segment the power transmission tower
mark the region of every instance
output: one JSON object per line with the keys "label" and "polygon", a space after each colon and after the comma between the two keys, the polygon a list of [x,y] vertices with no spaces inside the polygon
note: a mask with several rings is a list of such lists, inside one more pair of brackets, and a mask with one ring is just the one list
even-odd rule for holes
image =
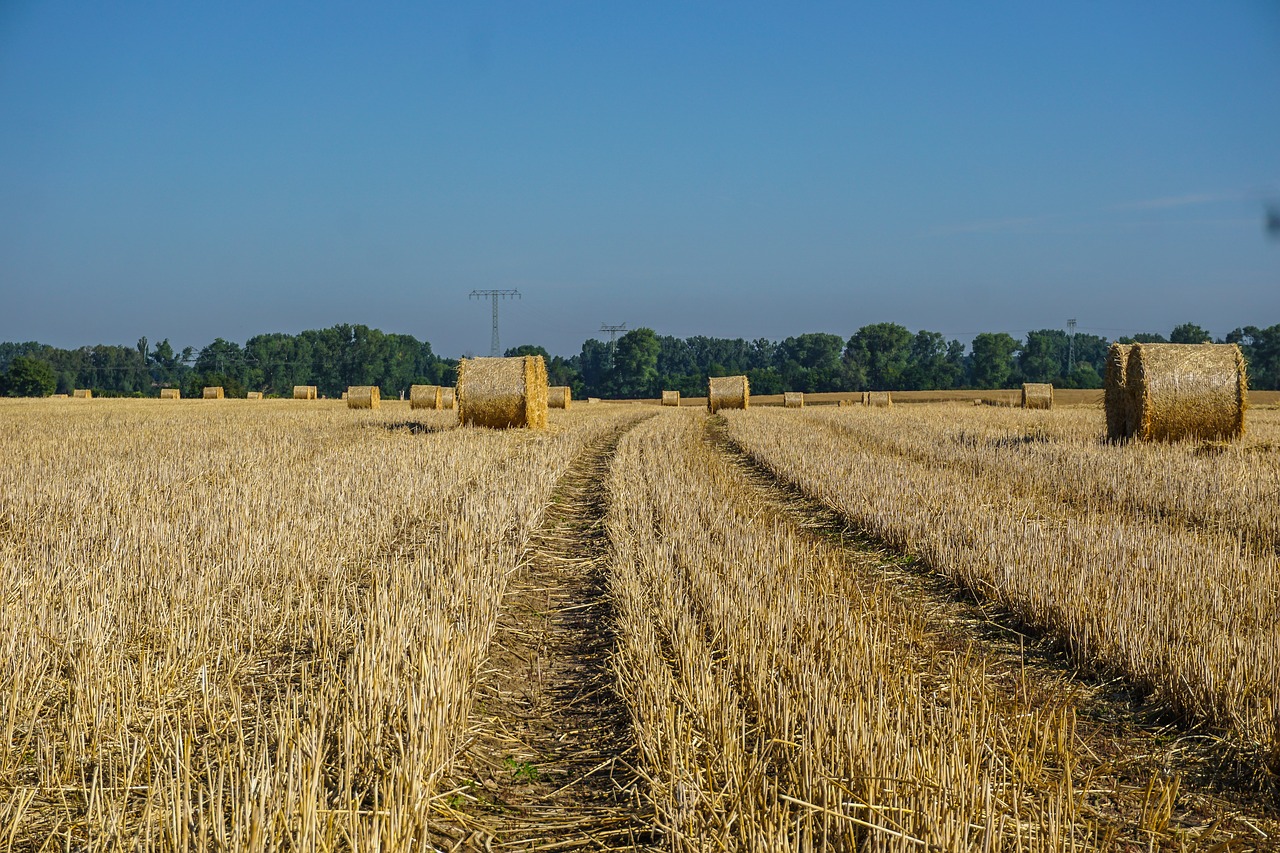
{"label": "power transmission tower", "polygon": [[1073,318],[1067,320],[1068,338],[1068,373],[1070,374],[1074,369],[1074,343],[1075,331],[1077,324],[1077,320]]}
{"label": "power transmission tower", "polygon": [[491,357],[497,357],[501,356],[499,329],[499,312],[498,305],[500,299],[508,297],[521,298],[521,295],[517,289],[488,289],[484,290],[472,290],[468,298],[492,298],[492,323],[491,346]]}
{"label": "power transmission tower", "polygon": [[608,332],[610,335],[610,346],[612,347],[615,342],[617,333],[627,331],[627,327],[625,323],[617,325],[602,324],[600,328],[600,332]]}

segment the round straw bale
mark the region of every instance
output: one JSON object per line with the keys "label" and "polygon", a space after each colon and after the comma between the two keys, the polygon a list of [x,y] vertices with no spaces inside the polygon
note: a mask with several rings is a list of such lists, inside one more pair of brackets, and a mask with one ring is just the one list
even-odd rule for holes
{"label": "round straw bale", "polygon": [[864,407],[870,405],[870,392],[866,391],[861,392],[861,403]]}
{"label": "round straw bale", "polygon": [[251,400],[260,400],[264,398],[262,392],[250,391],[246,393],[246,399]]}
{"label": "round straw bale", "polygon": [[1021,394],[1021,407],[1025,409],[1053,409],[1054,389],[1051,383],[1023,383]]}
{"label": "round straw bale", "polygon": [[1128,358],[1132,345],[1113,343],[1109,348],[1104,377],[1104,407],[1106,416],[1108,440],[1119,441],[1129,438],[1133,433],[1130,411],[1131,407],[1126,378]]}
{"label": "round straw bale", "polygon": [[55,393],[50,396],[50,399],[69,399],[71,395],[65,394],[61,394]]}
{"label": "round straw bale", "polygon": [[569,409],[572,401],[571,394],[571,390],[569,386],[550,386],[548,389],[548,408]]}
{"label": "round straw bale", "polygon": [[293,399],[298,400],[313,400],[317,399],[317,386],[311,385],[295,385],[293,388]]}
{"label": "round straw bale", "polygon": [[750,397],[748,378],[744,375],[709,377],[708,382],[708,408],[710,412],[714,413],[721,409],[745,409],[749,407]]}
{"label": "round straw bale", "polygon": [[180,399],[181,397],[180,389],[176,388],[160,388],[160,399]]}
{"label": "round straw bale", "polygon": [[442,388],[437,385],[411,385],[409,397],[411,409],[430,409],[437,410],[442,408]]}
{"label": "round straw bale", "polygon": [[541,356],[517,356],[519,357],[462,359],[459,363],[456,396],[460,423],[494,428],[523,427],[543,429],[547,424],[548,389],[545,362]]}
{"label": "round straw bale", "polygon": [[91,399],[93,395],[91,389],[73,389],[72,398],[83,399]]}
{"label": "round straw bale", "polygon": [[677,390],[662,390],[661,404],[664,406],[671,406],[680,407],[680,392]]}
{"label": "round straw bale", "polygon": [[202,399],[223,399],[225,395],[223,386],[204,386],[202,392]]}
{"label": "round straw bale", "polygon": [[1126,378],[1134,437],[1144,440],[1178,440],[1186,438],[1213,440],[1233,439],[1244,434],[1247,403],[1247,382],[1245,362],[1236,344],[1136,344],[1131,347],[1126,368]]}
{"label": "round straw bale", "polygon": [[380,407],[380,387],[375,385],[367,386],[349,386],[345,396],[348,409],[375,409]]}
{"label": "round straw bale", "polygon": [[891,392],[887,391],[872,391],[866,392],[866,405],[873,407],[878,407],[889,408],[893,406]]}
{"label": "round straw bale", "polygon": [[784,392],[784,398],[783,403],[785,408],[804,408],[804,394],[801,392]]}
{"label": "round straw bale", "polygon": [[456,404],[455,395],[455,388],[452,386],[441,386],[441,409],[454,409]]}
{"label": "round straw bale", "polygon": [[587,397],[587,404],[598,404],[601,402],[601,398],[595,397]]}

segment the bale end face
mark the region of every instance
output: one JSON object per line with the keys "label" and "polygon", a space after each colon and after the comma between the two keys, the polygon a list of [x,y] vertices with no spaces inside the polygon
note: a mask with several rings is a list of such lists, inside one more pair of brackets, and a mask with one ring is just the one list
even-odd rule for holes
{"label": "bale end face", "polygon": [[549,391],[545,363],[541,356],[518,356],[520,357],[463,359],[459,364],[456,397],[460,424],[496,428],[516,427],[542,429],[546,427]]}
{"label": "bale end face", "polygon": [[1186,439],[1230,440],[1244,435],[1247,404],[1247,379],[1245,362],[1238,346],[1230,344],[1134,344],[1129,351],[1126,367],[1126,387],[1129,408],[1127,422],[1132,437],[1143,440],[1174,441]]}
{"label": "bale end face", "polygon": [[571,390],[569,386],[550,386],[548,389],[548,408],[570,409],[572,401]]}
{"label": "bale end face", "polygon": [[349,386],[345,396],[348,409],[375,409],[380,408],[380,386]]}
{"label": "bale end face", "polygon": [[749,409],[750,401],[749,381],[745,375],[719,377],[708,377],[708,409],[711,414],[723,409]]}

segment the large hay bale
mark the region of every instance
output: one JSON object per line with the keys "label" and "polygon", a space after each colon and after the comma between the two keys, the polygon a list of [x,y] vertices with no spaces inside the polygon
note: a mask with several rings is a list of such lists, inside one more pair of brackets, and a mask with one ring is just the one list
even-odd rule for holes
{"label": "large hay bale", "polygon": [[380,407],[380,387],[376,385],[368,386],[349,386],[345,396],[348,409],[376,409]]}
{"label": "large hay bale", "polygon": [[91,389],[73,389],[72,398],[81,399],[91,399],[93,395]]}
{"label": "large hay bale", "polygon": [[744,375],[713,377],[708,378],[708,408],[710,412],[714,413],[721,409],[745,409],[749,407],[750,397],[748,378]]}
{"label": "large hay bale", "polygon": [[569,409],[572,401],[571,394],[571,390],[569,386],[550,386],[548,389],[548,408]]}
{"label": "large hay bale", "polygon": [[784,392],[783,404],[785,408],[804,408],[804,394],[801,392]]}
{"label": "large hay bale", "polygon": [[451,386],[441,386],[441,398],[440,405],[442,409],[454,409],[456,405],[456,397],[455,388]]}
{"label": "large hay bale", "polygon": [[295,385],[293,388],[293,399],[298,400],[313,400],[317,399],[317,386],[311,385]]}
{"label": "large hay bale", "polygon": [[521,427],[541,429],[547,426],[548,389],[545,362],[541,356],[520,356],[504,358],[484,358],[464,359],[459,362],[456,397],[461,424],[496,428]]}
{"label": "large hay bale", "polygon": [[409,397],[411,409],[426,409],[437,410],[442,407],[442,388],[437,385],[411,385]]}
{"label": "large hay bale", "polygon": [[1127,362],[1132,345],[1113,343],[1109,349],[1104,376],[1104,406],[1107,424],[1108,439],[1112,441],[1121,441],[1129,438],[1132,434],[1130,397],[1127,386]]}
{"label": "large hay bale", "polygon": [[671,406],[680,407],[680,392],[677,390],[662,390],[661,405],[666,406]]}
{"label": "large hay bale", "polygon": [[1131,436],[1144,440],[1178,440],[1186,438],[1221,440],[1236,438],[1244,434],[1247,403],[1247,382],[1245,362],[1238,346],[1234,344],[1134,344],[1130,350],[1126,367],[1126,380],[1130,409]]}
{"label": "large hay bale", "polygon": [[1021,394],[1021,407],[1025,409],[1053,409],[1054,387],[1049,383],[1023,383]]}
{"label": "large hay bale", "polygon": [[246,399],[251,400],[263,400],[263,392],[250,391],[246,393]]}
{"label": "large hay bale", "polygon": [[202,399],[223,399],[225,395],[223,386],[205,386],[202,391]]}
{"label": "large hay bale", "polygon": [[891,392],[887,391],[871,391],[866,393],[866,401],[865,405],[872,407],[891,408],[893,404],[892,399]]}
{"label": "large hay bale", "polygon": [[159,395],[160,399],[180,399],[181,397],[180,389],[174,388],[161,388]]}

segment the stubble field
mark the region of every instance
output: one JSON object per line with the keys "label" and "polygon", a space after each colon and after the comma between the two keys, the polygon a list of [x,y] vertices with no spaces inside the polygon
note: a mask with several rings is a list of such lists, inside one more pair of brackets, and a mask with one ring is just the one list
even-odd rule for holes
{"label": "stubble field", "polygon": [[1089,405],[1038,412],[954,404],[724,412],[603,404],[553,411],[547,432],[457,429],[453,412],[410,411],[405,403],[359,413],[326,401],[2,401],[0,420],[0,849],[455,850],[471,849],[864,850],[1270,849],[1280,836],[1280,410],[1251,410],[1248,435],[1237,444],[1105,445],[1102,411]]}

